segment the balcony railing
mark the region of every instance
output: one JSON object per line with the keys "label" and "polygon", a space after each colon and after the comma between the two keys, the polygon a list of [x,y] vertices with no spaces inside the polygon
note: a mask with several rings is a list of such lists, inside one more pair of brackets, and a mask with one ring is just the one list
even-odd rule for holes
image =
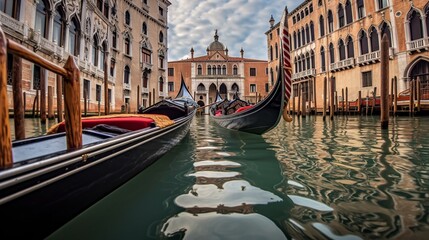
{"label": "balcony railing", "polygon": [[314,68],[310,68],[312,69],[308,69],[297,73],[292,74],[292,79],[308,78],[309,77],[315,76],[316,72],[316,69]]}
{"label": "balcony railing", "polygon": [[123,89],[130,90],[131,90],[131,84],[127,83],[123,83]]}
{"label": "balcony railing", "polygon": [[142,63],[141,61],[140,66],[142,70],[143,71],[148,70],[152,70],[152,67],[153,65],[149,63],[143,62]]}
{"label": "balcony railing", "polygon": [[347,58],[349,59],[341,60],[341,61],[330,64],[330,70],[333,71],[337,71],[345,69],[351,68],[353,67],[355,63],[355,59],[353,58]]}
{"label": "balcony railing", "polygon": [[[5,32],[11,35],[14,35],[14,32],[19,33],[19,34],[24,36],[24,38],[27,38],[28,32],[28,27],[25,26],[25,24],[19,21],[0,11],[0,21],[2,24],[3,28]],[[12,32],[10,31],[9,30],[9,29],[13,31]]]}
{"label": "balcony railing", "polygon": [[149,88],[142,88],[142,91],[140,92],[144,93],[149,94]]}
{"label": "balcony railing", "polygon": [[361,65],[374,63],[380,60],[380,51],[377,51],[369,53],[359,56],[357,62],[358,60],[358,64],[362,64]]}
{"label": "balcony railing", "polygon": [[407,51],[422,51],[420,50],[424,49],[428,50],[429,48],[429,37],[425,38],[418,39],[410,42],[408,42],[406,43],[407,49]]}

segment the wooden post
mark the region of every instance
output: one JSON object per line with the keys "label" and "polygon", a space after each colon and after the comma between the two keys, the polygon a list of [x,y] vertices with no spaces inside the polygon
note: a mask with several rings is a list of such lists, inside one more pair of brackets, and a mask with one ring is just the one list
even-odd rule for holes
{"label": "wooden post", "polygon": [[53,88],[52,86],[48,86],[48,119],[54,119],[53,106]]}
{"label": "wooden post", "polygon": [[369,94],[367,91],[366,102],[366,107],[365,112],[366,110],[366,115],[368,115],[369,101]]}
{"label": "wooden post", "polygon": [[317,108],[316,93],[317,93],[316,88],[316,81],[314,77],[312,78],[313,88],[313,97],[314,101],[313,99],[314,105],[314,113],[316,116],[317,112]]}
{"label": "wooden post", "polygon": [[58,74],[57,74],[56,80],[57,90],[56,88],[57,96],[57,116],[58,122],[62,122],[63,120],[63,112],[62,95],[62,89],[63,91],[62,82],[62,76]]}
{"label": "wooden post", "polygon": [[39,101],[38,103],[39,90],[36,90],[36,94],[34,98],[33,103],[32,116],[33,118],[36,117],[38,111],[38,107]]}
{"label": "wooden post", "polygon": [[41,68],[40,87],[40,115],[41,123],[44,124],[46,123],[46,89],[47,83],[46,79],[47,71],[43,68]]}
{"label": "wooden post", "polygon": [[390,87],[390,93],[389,106],[389,110],[393,115],[394,99],[394,78],[391,78]]}
{"label": "wooden post", "polygon": [[[306,116],[306,111],[307,111],[306,107],[306,103],[307,99],[306,92],[304,90],[305,88],[303,87],[301,90],[302,91],[301,95],[302,99],[302,101],[301,105],[302,103],[301,110],[302,108],[301,113],[302,117],[305,118]],[[303,85],[304,87],[304,83]]]}
{"label": "wooden post", "polygon": [[296,105],[296,98],[294,95],[292,98],[292,110],[293,114],[298,114],[296,112],[296,108],[295,103]]}
{"label": "wooden post", "polygon": [[297,116],[300,116],[301,114],[301,106],[302,108],[301,102],[302,90],[301,83],[298,83],[298,97]]}
{"label": "wooden post", "polygon": [[381,67],[380,76],[381,81],[380,85],[380,121],[382,129],[388,129],[389,117],[389,97],[388,93],[389,87],[389,41],[387,35],[383,33],[381,44],[380,63]]}
{"label": "wooden post", "polygon": [[342,88],[342,113],[344,116],[345,112],[345,99],[344,96],[345,98],[344,93],[344,88]]}
{"label": "wooden post", "polygon": [[69,56],[64,67],[67,72],[67,76],[64,80],[64,91],[65,113],[65,123],[67,142],[67,149],[70,150],[78,149],[82,147],[82,132],[81,115],[80,92],[80,73],[78,68],[72,56]]}
{"label": "wooden post", "polygon": [[87,90],[85,87],[84,92],[84,115],[86,118],[87,114]]}
{"label": "wooden post", "polygon": [[376,105],[376,95],[377,87],[374,87],[373,95],[372,98],[373,98],[371,112],[371,116],[373,113],[374,109]]}
{"label": "wooden post", "polygon": [[332,75],[331,77],[330,86],[330,111],[329,109],[330,113],[330,119],[333,120],[334,116],[334,93],[335,89],[334,88],[334,83],[335,79]]}
{"label": "wooden post", "polygon": [[98,116],[101,116],[101,101],[99,98],[98,103]]}
{"label": "wooden post", "polygon": [[26,92],[24,92],[23,95],[23,104],[24,116],[25,118],[26,106]]}
{"label": "wooden post", "polygon": [[323,119],[324,121],[326,117],[327,105],[327,78],[325,75],[324,79],[323,90]]}
{"label": "wooden post", "polygon": [[151,97],[152,93],[149,91],[148,97],[149,99],[149,106],[153,105],[152,104],[152,95]]}
{"label": "wooden post", "polygon": [[335,100],[335,104],[334,109],[335,109],[334,113],[337,114],[338,114],[339,110],[339,105],[338,96],[338,92],[336,91],[334,92],[335,96],[334,94]]}
{"label": "wooden post", "polygon": [[358,106],[357,110],[360,116],[361,112],[361,108],[362,100],[361,91],[359,91],[358,94]]}
{"label": "wooden post", "polygon": [[104,109],[104,113],[105,115],[109,115],[110,113],[110,105],[108,93],[108,52],[105,48],[106,51],[104,53],[104,55],[105,53],[103,66],[104,72]]}
{"label": "wooden post", "polygon": [[152,101],[154,105],[156,103],[155,98],[155,88],[153,88],[152,97],[153,97],[153,101]]}
{"label": "wooden post", "polygon": [[[13,86],[12,84],[13,92],[14,117],[15,139],[18,140],[25,139],[25,135],[24,118],[25,111],[23,102],[22,85],[22,62],[21,58],[17,56],[13,56]],[[9,104],[4,104],[7,105]]]}
{"label": "wooden post", "polygon": [[140,105],[140,95],[141,97],[140,91],[140,87],[138,84],[137,89],[137,109],[136,107],[137,111],[138,112]]}
{"label": "wooden post", "polygon": [[409,86],[410,92],[409,109],[410,117],[414,112],[414,81],[412,78],[410,82],[410,88]]}
{"label": "wooden post", "polygon": [[346,113],[350,114],[349,109],[348,94],[348,87],[346,87],[345,91],[346,105],[345,109],[346,107]]}
{"label": "wooden post", "polygon": [[394,114],[395,116],[397,112],[397,78],[398,77],[394,76],[394,112],[393,110]]}
{"label": "wooden post", "polygon": [[421,96],[421,83],[419,75],[416,80],[416,90],[417,106],[417,112],[420,112],[420,108]]}
{"label": "wooden post", "polygon": [[7,41],[5,35],[0,25],[0,104],[0,122],[0,169],[10,168],[13,165],[12,150],[11,134],[9,121],[9,117],[7,93]]}

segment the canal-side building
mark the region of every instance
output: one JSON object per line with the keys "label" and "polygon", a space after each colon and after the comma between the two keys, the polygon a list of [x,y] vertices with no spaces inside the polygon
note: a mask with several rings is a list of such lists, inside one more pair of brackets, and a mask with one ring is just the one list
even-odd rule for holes
{"label": "canal-side building", "polygon": [[190,58],[176,61],[170,61],[168,64],[168,82],[169,96],[174,98],[177,94],[179,89],[182,76],[190,91],[193,93],[196,100],[201,100],[205,105],[214,102],[217,89],[223,98],[233,99],[234,95],[237,94],[239,98],[254,103],[265,97],[268,92],[267,78],[268,76],[266,60],[249,59],[244,57],[244,50],[240,49],[240,57],[230,56],[228,48],[219,40],[219,36],[216,29],[214,37],[214,41],[209,44],[205,55],[195,57],[193,48],[190,49]]}
{"label": "canal-side building", "polygon": [[[167,0],[145,0],[141,1],[119,0],[41,0],[34,1],[19,0],[1,0],[0,11],[1,26],[7,37],[23,45],[44,58],[63,66],[68,56],[73,56],[81,72],[80,77],[81,103],[84,104],[84,97],[87,93],[87,106],[89,111],[97,112],[99,107],[103,113],[105,103],[104,84],[104,60],[107,59],[108,95],[111,113],[127,109],[134,113],[140,105],[146,106],[167,96],[166,72],[167,66],[167,18],[168,8],[171,3]],[[36,102],[35,98],[37,94],[46,96],[51,89],[56,93],[59,79],[55,74],[51,73],[28,61],[22,59],[22,81],[26,109],[31,110]],[[13,56],[8,54],[8,86],[9,106],[12,106],[12,83],[13,75],[12,68]],[[56,105],[56,94],[54,95],[54,105]]]}
{"label": "canal-side building", "polygon": [[[424,91],[429,82],[429,3],[424,0],[407,1],[391,0],[354,0],[306,0],[296,8],[289,12],[288,19],[291,47],[291,60],[293,64],[292,80],[293,84],[293,96],[298,96],[298,90],[302,91],[302,95],[306,96],[306,106],[321,112],[323,108],[323,87],[324,79],[334,79],[332,83],[340,102],[344,91],[348,92],[348,101],[357,100],[359,90],[363,97],[372,96],[374,89],[378,97],[380,90],[380,53],[381,41],[383,34],[387,34],[389,41],[389,78],[398,77],[398,94],[408,91],[410,80],[420,77]],[[266,31],[270,57],[272,49],[278,42],[278,32],[279,24],[270,19],[270,29]],[[275,56],[269,58],[270,74],[272,68],[275,75],[277,63]],[[328,95],[330,87],[328,80]]]}

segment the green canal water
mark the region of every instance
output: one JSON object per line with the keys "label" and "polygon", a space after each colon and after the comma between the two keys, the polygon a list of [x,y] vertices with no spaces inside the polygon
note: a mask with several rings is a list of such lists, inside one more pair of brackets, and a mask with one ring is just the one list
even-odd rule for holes
{"label": "green canal water", "polygon": [[[380,130],[379,116],[369,117],[339,116],[333,121],[323,121],[322,116],[312,116],[289,123],[281,121],[278,127],[261,136],[231,131],[220,128],[206,116],[197,116],[193,121],[190,132],[182,142],[150,167],[52,234],[48,239],[367,239],[427,239],[429,232],[429,117],[406,117],[390,118],[389,130]],[[44,132],[43,127],[35,123],[33,133]]]}

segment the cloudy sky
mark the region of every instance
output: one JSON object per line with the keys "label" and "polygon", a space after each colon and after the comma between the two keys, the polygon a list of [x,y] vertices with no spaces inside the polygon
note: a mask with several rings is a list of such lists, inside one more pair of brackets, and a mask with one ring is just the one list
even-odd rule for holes
{"label": "cloudy sky", "polygon": [[206,48],[214,39],[213,37],[216,29],[218,30],[219,40],[228,48],[230,56],[240,56],[240,48],[244,49],[244,57],[265,60],[267,59],[267,45],[265,32],[270,29],[269,20],[272,14],[276,23],[280,20],[282,14],[285,6],[291,11],[304,0],[170,0],[171,4],[168,10],[168,23],[169,27],[168,34],[168,55],[169,61],[177,60],[186,58],[190,56],[190,48],[193,47],[195,51],[194,56],[201,56],[206,54]]}

